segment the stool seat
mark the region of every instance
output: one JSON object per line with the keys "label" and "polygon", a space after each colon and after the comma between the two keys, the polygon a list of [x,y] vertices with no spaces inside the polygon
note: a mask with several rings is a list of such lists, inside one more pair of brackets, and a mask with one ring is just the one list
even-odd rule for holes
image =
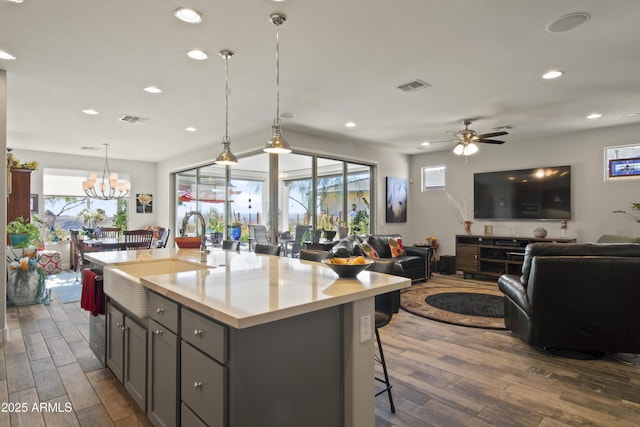
{"label": "stool seat", "polygon": [[39,250],[38,253],[40,257],[38,264],[40,265],[47,275],[56,274],[62,271],[61,263],[62,264],[61,258],[61,254],[59,251],[49,250]]}

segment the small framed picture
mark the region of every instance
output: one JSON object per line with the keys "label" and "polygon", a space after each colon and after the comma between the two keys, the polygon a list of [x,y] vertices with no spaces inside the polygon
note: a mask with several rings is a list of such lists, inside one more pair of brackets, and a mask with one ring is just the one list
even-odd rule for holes
{"label": "small framed picture", "polygon": [[30,209],[31,213],[36,214],[40,213],[39,212],[38,199],[38,195],[36,194],[31,194],[30,197]]}

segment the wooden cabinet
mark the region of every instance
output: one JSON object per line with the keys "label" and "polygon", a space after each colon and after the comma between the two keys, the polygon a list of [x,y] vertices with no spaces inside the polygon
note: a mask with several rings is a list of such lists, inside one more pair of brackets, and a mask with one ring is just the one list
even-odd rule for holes
{"label": "wooden cabinet", "polygon": [[167,427],[180,425],[178,418],[179,390],[179,347],[178,324],[178,304],[156,293],[150,292],[149,298],[150,318],[148,322],[149,330],[148,340],[149,344],[148,369],[148,417],[155,427]]}
{"label": "wooden cabinet", "polygon": [[473,274],[494,277],[498,277],[503,274],[520,274],[522,267],[526,245],[530,243],[538,242],[561,243],[571,243],[577,241],[573,239],[532,238],[465,235],[456,235],[456,270],[462,271],[464,275]]}
{"label": "wooden cabinet", "polygon": [[106,356],[107,365],[142,410],[146,412],[146,396],[147,338],[147,329],[138,323],[130,316],[112,304],[108,302],[106,313],[107,358]]}
{"label": "wooden cabinet", "polygon": [[33,170],[29,169],[22,169],[12,168],[10,172],[10,180],[7,184],[7,190],[8,194],[7,201],[7,223],[21,216],[26,220],[30,220],[31,211],[30,194],[30,181]]}

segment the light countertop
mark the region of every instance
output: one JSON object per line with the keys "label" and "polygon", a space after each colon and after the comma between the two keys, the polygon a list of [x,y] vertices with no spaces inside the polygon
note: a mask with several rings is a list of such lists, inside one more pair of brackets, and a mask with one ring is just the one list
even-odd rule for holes
{"label": "light countertop", "polygon": [[[316,262],[244,252],[214,250],[207,256],[206,269],[140,277],[141,281],[145,287],[234,328],[245,328],[363,299],[410,286],[411,282],[408,278],[364,271],[353,279],[342,279],[326,266]],[[85,254],[86,258],[103,267],[140,262],[157,261],[165,259],[178,259],[199,264],[200,255],[197,249],[154,249],[146,251],[116,251]]]}

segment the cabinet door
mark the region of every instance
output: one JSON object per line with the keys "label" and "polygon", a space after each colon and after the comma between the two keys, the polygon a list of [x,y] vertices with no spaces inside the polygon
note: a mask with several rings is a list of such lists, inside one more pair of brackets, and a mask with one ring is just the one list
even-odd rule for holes
{"label": "cabinet door", "polygon": [[124,314],[111,304],[107,304],[106,314],[107,320],[106,324],[107,330],[107,365],[119,381],[123,383],[124,365]]}
{"label": "cabinet door", "polygon": [[156,427],[171,427],[177,425],[178,387],[178,336],[159,323],[149,319],[148,348],[149,352],[148,359],[148,417]]}
{"label": "cabinet door", "polygon": [[474,245],[458,244],[456,247],[456,269],[465,272],[473,273],[478,271],[478,246]]}
{"label": "cabinet door", "polygon": [[125,322],[124,337],[125,341],[124,354],[124,385],[126,389],[144,413],[146,411],[147,357],[147,330],[134,321],[130,318],[125,316]]}

